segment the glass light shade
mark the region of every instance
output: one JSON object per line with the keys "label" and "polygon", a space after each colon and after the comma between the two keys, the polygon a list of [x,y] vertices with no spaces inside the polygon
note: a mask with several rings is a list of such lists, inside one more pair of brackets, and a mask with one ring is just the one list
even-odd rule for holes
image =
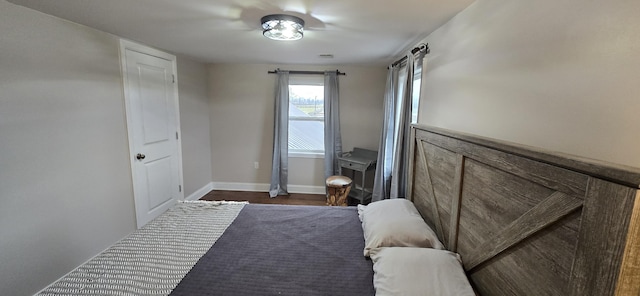
{"label": "glass light shade", "polygon": [[298,17],[287,15],[278,14],[274,15],[270,15],[266,16],[261,19],[263,31],[263,35],[268,38],[275,40],[300,40],[303,36],[303,31],[304,21]]}

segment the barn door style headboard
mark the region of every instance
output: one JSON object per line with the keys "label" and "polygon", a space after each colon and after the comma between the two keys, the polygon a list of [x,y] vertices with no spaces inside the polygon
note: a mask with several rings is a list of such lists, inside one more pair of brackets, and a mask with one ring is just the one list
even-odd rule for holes
{"label": "barn door style headboard", "polygon": [[412,131],[409,195],[425,220],[436,232],[447,248],[461,255],[466,273],[479,295],[639,295],[640,289],[640,169],[623,167],[476,136],[430,127],[414,125]]}

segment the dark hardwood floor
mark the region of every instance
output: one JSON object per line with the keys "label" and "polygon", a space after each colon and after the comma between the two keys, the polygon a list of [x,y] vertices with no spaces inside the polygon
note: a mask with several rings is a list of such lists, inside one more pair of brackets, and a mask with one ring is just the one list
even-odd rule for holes
{"label": "dark hardwood floor", "polygon": [[322,206],[326,205],[326,199],[325,195],[315,194],[300,194],[292,193],[287,196],[278,196],[274,198],[270,198],[268,192],[255,192],[235,191],[213,190],[200,199],[203,200],[213,200],[218,201],[222,200],[231,201],[248,201],[249,203],[264,204],[276,204],[299,205],[318,205]]}

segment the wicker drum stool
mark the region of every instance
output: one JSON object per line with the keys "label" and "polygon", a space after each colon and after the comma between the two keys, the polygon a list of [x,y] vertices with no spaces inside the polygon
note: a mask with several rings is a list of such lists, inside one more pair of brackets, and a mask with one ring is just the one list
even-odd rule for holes
{"label": "wicker drum stool", "polygon": [[345,176],[341,176],[337,175],[335,176],[331,176],[326,179],[327,195],[327,205],[332,206],[347,206],[347,198],[352,184],[352,180]]}

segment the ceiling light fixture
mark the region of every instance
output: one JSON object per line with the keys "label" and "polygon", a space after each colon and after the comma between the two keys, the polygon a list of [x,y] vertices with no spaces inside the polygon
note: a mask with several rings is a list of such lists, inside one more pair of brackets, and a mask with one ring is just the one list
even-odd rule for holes
{"label": "ceiling light fixture", "polygon": [[274,14],[262,17],[261,21],[263,30],[263,35],[268,38],[275,40],[300,40],[303,36],[304,21],[300,18],[294,16],[281,14]]}

